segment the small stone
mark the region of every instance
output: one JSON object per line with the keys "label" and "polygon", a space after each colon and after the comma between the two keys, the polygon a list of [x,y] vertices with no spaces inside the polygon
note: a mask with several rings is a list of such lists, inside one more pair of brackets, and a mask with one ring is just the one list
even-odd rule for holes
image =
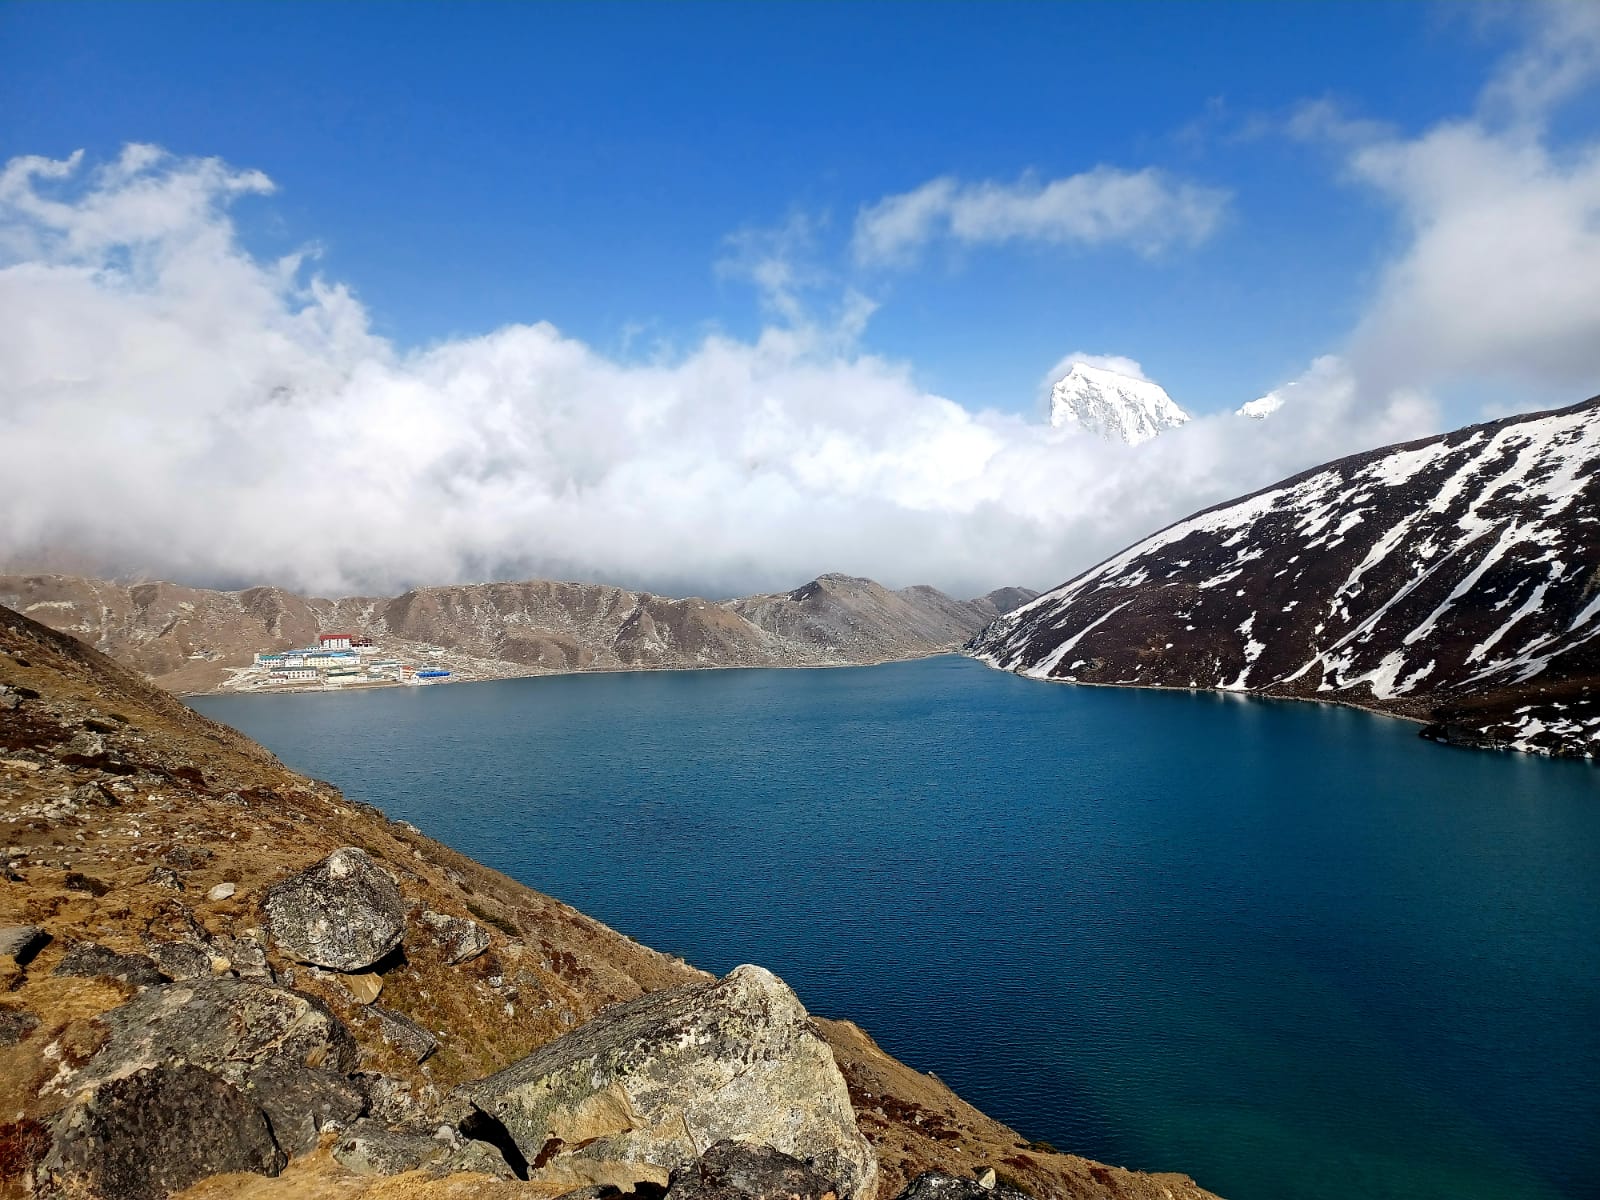
{"label": "small stone", "polygon": [[997,1185],[997,1174],[992,1167],[983,1170],[977,1177],[978,1185],[988,1191],[993,1191]]}
{"label": "small stone", "polygon": [[69,890],[82,892],[97,898],[107,894],[111,886],[100,880],[75,871],[68,871],[63,880],[63,886]]}
{"label": "small stone", "polygon": [[424,910],[419,918],[423,928],[440,949],[446,961],[453,965],[468,961],[486,951],[491,943],[488,934],[476,923],[466,918]]}
{"label": "small stone", "polygon": [[147,878],[147,882],[153,885],[177,891],[185,891],[183,882],[177,871],[169,867],[158,865],[152,869]]}
{"label": "small stone", "polygon": [[222,882],[210,888],[206,894],[207,899],[214,902],[228,899],[235,895],[237,889],[235,884],[231,882]]}
{"label": "small stone", "polygon": [[51,939],[50,935],[37,925],[0,926],[0,954],[12,957],[18,966],[26,966]]}
{"label": "small stone", "polygon": [[383,986],[383,978],[375,973],[344,975],[341,981],[360,1005],[370,1005],[378,998]]}

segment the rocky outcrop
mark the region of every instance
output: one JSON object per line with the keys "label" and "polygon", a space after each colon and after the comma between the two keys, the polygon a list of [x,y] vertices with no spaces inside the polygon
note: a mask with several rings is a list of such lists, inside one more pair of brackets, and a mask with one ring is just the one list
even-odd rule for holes
{"label": "rocky outcrop", "polygon": [[1563,410],[1519,416],[1342,459],[1177,522],[998,620],[971,641],[969,652],[994,666],[1037,678],[1071,682],[1210,689],[1345,702],[1430,722],[1428,736],[1461,744],[1584,757],[1600,756],[1600,491],[1600,397]]}
{"label": "rocky outcrop", "polygon": [[176,1060],[191,1063],[243,1078],[249,1069],[270,1062],[347,1071],[356,1065],[356,1044],[344,1023],[315,998],[270,984],[221,978],[171,983],[146,989],[99,1019],[107,1034],[106,1041],[70,1083],[78,1088]]}
{"label": "rocky outcrop", "polygon": [[323,629],[357,630],[373,636],[390,652],[414,660],[445,651],[457,678],[491,678],[572,671],[743,666],[839,665],[923,656],[955,649],[1019,596],[1035,595],[1025,589],[1003,589],[972,601],[959,601],[925,585],[892,591],[870,580],[827,574],[794,591],[727,601],[670,598],[608,585],[541,580],[419,588],[390,599],[357,597],[338,601],[301,597],[266,587],[223,593],[162,583],[129,585],[58,575],[0,575],[0,601],[54,628],[76,635],[178,692],[218,690],[259,651],[306,645]]}
{"label": "rocky outcrop", "polygon": [[274,944],[299,961],[344,972],[362,972],[398,947],[405,929],[405,904],[393,879],[361,849],[345,846],[309,868],[272,887],[263,903]]}
{"label": "rocky outcrop", "polygon": [[787,985],[759,967],[743,965],[718,982],[646,996],[613,1009],[506,1070],[461,1090],[478,1111],[503,1126],[521,1154],[534,1166],[532,1177],[577,1184],[667,1183],[671,1172],[696,1159],[704,1148],[724,1139],[763,1143],[801,1160],[838,1186],[842,1198],[871,1197],[878,1172],[875,1155],[857,1128],[846,1085],[825,1042],[810,1028],[806,1012]]}

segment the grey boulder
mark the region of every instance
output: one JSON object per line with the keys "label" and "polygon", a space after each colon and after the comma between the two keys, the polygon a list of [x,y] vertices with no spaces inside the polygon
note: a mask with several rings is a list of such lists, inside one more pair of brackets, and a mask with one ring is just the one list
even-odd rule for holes
{"label": "grey boulder", "polygon": [[299,961],[344,972],[362,972],[393,951],[401,942],[404,931],[405,904],[394,880],[363,850],[346,846],[307,869],[274,885],[263,900],[272,939],[283,951]]}
{"label": "grey boulder", "polygon": [[466,918],[424,910],[420,917],[420,924],[439,948],[446,961],[451,964],[466,962],[486,951],[490,943],[488,934],[476,923]]}
{"label": "grey boulder", "polygon": [[838,1194],[835,1184],[801,1162],[768,1146],[724,1140],[713,1145],[698,1159],[672,1172],[666,1200],[831,1200]]}
{"label": "grey boulder", "polygon": [[857,1128],[846,1085],[828,1047],[812,1029],[798,998],[782,981],[762,968],[746,965],[718,981],[645,995],[614,1007],[501,1072],[459,1090],[486,1120],[498,1123],[532,1169],[529,1178],[554,1183],[613,1185],[629,1190],[638,1182],[666,1185],[672,1171],[700,1158],[700,1149],[726,1139],[766,1144],[803,1162],[837,1186],[846,1200],[870,1196],[876,1186],[877,1158]]}
{"label": "grey boulder", "polygon": [[176,1192],[208,1176],[228,1172],[248,1172],[275,1177],[286,1162],[259,1107],[233,1085],[201,1067],[185,1064],[152,1066],[106,1082],[76,1098],[55,1120],[53,1148],[43,1164],[42,1175],[54,1189],[71,1194],[89,1193],[104,1200],[149,1200]]}
{"label": "grey boulder", "polygon": [[357,1082],[328,1070],[307,1067],[291,1060],[274,1058],[251,1069],[246,1076],[247,1091],[265,1113],[277,1144],[291,1156],[299,1156],[316,1148],[319,1135],[325,1128],[347,1126],[361,1116],[367,1108],[367,1096]]}
{"label": "grey boulder", "polygon": [[276,1059],[302,1066],[348,1071],[356,1064],[356,1044],[344,1024],[316,999],[269,984],[229,979],[181,981],[150,988],[99,1018],[109,1032],[105,1043],[84,1067],[76,1086],[82,1087],[176,1060],[216,1069],[222,1074],[241,1077],[249,1068]]}

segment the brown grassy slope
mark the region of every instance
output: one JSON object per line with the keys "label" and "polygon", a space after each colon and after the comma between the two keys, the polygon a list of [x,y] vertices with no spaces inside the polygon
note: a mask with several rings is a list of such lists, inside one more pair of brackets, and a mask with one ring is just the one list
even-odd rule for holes
{"label": "brown grassy slope", "polygon": [[[49,1116],[66,1098],[48,1086],[65,1062],[82,1061],[104,1037],[94,1017],[132,994],[127,984],[50,976],[68,944],[86,938],[129,953],[197,929],[223,938],[260,931],[260,898],[271,884],[345,844],[363,847],[393,874],[411,903],[476,919],[490,930],[491,949],[471,962],[451,967],[430,946],[408,937],[405,960],[385,971],[380,1001],[439,1034],[440,1050],[419,1067],[383,1042],[375,1019],[334,976],[320,976],[269,951],[269,963],[284,984],[318,996],[348,1023],[362,1049],[362,1066],[404,1079],[420,1094],[435,1093],[507,1065],[621,999],[705,976],[681,961],[660,954],[343,796],[334,788],[293,773],[256,743],[193,712],[170,695],[77,641],[0,607],[0,846],[10,867],[0,885],[0,924],[42,924],[55,940],[23,969],[0,957],[0,1008],[30,1012],[40,1024],[16,1046],[0,1047],[0,1144],[8,1122]],[[1184,1177],[1130,1175],[1070,1156],[1030,1151],[1015,1133],[964,1104],[940,1083],[891,1059],[852,1025],[819,1021],[847,1076],[863,1129],[880,1150],[886,1198],[919,1171],[937,1167],[967,1173],[990,1164],[1039,1195],[1190,1198],[1206,1195]],[[355,1180],[320,1153],[292,1164],[281,1180],[248,1180],[249,1195],[544,1195],[548,1190],[521,1184]],[[181,862],[184,891],[174,891],[151,880],[153,867]],[[213,903],[205,893],[221,881],[235,883],[235,895]],[[230,1194],[221,1180],[198,1186],[199,1195]]]}

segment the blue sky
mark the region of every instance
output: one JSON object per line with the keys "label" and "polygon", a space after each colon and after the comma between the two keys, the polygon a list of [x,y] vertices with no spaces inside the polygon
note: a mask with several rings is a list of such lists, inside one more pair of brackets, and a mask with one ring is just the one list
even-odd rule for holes
{"label": "blue sky", "polygon": [[[1600,3],[1515,4],[270,4],[0,4],[0,441],[12,448],[14,502],[0,513],[0,563],[338,591],[544,574],[714,594],[792,586],[829,569],[974,593],[1004,584],[1050,585],[1170,521],[1334,457],[1489,417],[1574,402],[1600,391]],[[1040,384],[1072,354],[1127,359],[1198,418],[1134,449],[1046,423]],[[1277,388],[1290,400],[1267,421],[1235,416],[1238,405]]]}
{"label": "blue sky", "polygon": [[[1040,375],[1072,349],[1130,356],[1196,412],[1234,406],[1292,376],[1350,327],[1392,239],[1393,213],[1342,181],[1329,153],[1253,127],[1284,119],[1299,102],[1324,96],[1414,130],[1470,106],[1496,50],[1495,36],[1460,10],[1416,4],[1112,5],[249,5],[9,5],[0,11],[3,142],[12,153],[108,157],[130,139],[266,171],[280,192],[239,212],[254,246],[320,245],[323,271],[354,286],[379,328],[410,344],[537,319],[616,352],[690,340],[709,325],[751,333],[760,317],[751,287],[714,269],[728,235],[803,215],[816,223],[815,267],[881,301],[865,340],[877,351],[912,361],[924,386],[972,406],[1031,406]],[[855,271],[845,252],[860,208],[941,175],[1012,182],[1028,170],[1050,179],[1098,166],[1155,167],[1232,194],[1219,230],[1202,244],[1145,257],[1125,247],[1008,246],[932,253],[915,271]]]}

